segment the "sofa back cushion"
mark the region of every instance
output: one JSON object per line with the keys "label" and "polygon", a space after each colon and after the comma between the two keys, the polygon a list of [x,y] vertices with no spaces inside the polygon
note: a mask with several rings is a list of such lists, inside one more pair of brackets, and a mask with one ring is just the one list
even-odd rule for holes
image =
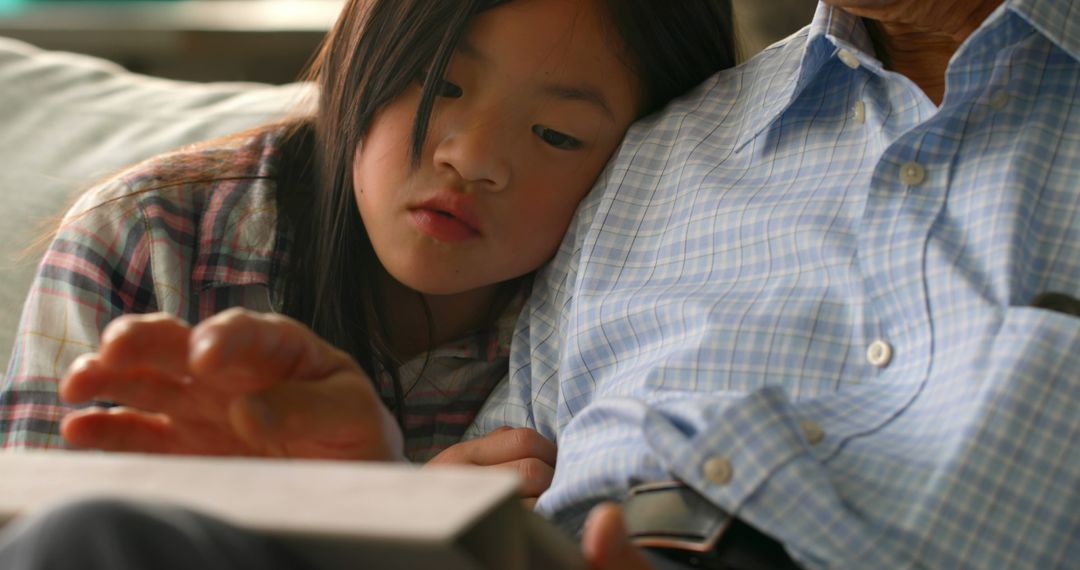
{"label": "sofa back cushion", "polygon": [[21,42],[0,37],[0,197],[5,219],[0,225],[0,347],[0,371],[5,371],[23,302],[43,249],[26,249],[47,232],[80,191],[121,168],[167,150],[255,126],[301,110],[310,104],[311,85],[301,84],[278,86],[247,83],[197,84],[136,75],[106,61],[74,54],[44,51]]}

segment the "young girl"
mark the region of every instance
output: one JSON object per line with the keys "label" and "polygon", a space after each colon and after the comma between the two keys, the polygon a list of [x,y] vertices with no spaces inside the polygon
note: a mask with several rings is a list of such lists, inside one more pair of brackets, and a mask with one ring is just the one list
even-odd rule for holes
{"label": "young girl", "polygon": [[[328,37],[315,68],[320,100],[316,114],[148,160],[85,194],[67,216],[43,261],[24,314],[0,404],[0,445],[17,448],[75,445],[168,452],[428,459],[455,443],[494,384],[505,374],[508,337],[531,273],[553,255],[574,211],[631,123],[734,61],[729,0],[350,0]],[[280,417],[274,404],[312,396],[305,385],[274,386],[283,378],[323,377],[357,365],[370,380],[339,401],[342,416],[375,410],[345,438],[327,418]],[[329,435],[294,446],[255,446],[253,425],[314,433],[326,424]],[[400,425],[405,441],[373,454],[354,453],[365,429],[396,429]],[[302,325],[338,348],[330,352],[282,341]],[[111,410],[91,409],[60,422],[76,403],[92,399],[125,405]],[[71,365],[64,393],[57,386]]]}

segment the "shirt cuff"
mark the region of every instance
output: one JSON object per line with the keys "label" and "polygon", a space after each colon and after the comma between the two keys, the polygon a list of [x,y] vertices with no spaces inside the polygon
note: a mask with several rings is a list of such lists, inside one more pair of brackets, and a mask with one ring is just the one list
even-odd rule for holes
{"label": "shirt cuff", "polygon": [[643,430],[651,450],[670,473],[728,512],[736,513],[746,500],[774,473],[785,464],[808,450],[806,436],[784,391],[778,388],[765,388],[738,399],[719,402],[704,414],[705,427],[688,436],[679,426],[678,420],[665,414],[661,409],[652,408],[645,416]]}

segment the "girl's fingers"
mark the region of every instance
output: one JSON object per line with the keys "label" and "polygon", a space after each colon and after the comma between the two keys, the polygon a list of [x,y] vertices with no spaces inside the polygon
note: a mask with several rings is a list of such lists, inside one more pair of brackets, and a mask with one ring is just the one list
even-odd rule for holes
{"label": "girl's fingers", "polygon": [[238,392],[250,392],[271,386],[283,380],[301,380],[322,378],[344,367],[352,366],[351,359],[327,343],[305,326],[294,320],[278,315],[256,313],[241,309],[231,309],[200,323],[192,332],[189,366],[193,373],[204,381],[225,383]]}
{"label": "girl's fingers", "polygon": [[499,428],[481,438],[459,443],[445,450],[428,462],[425,466],[456,465],[465,464],[514,470],[522,482],[518,493],[524,498],[535,498],[548,489],[553,479],[556,453],[555,445],[534,430],[526,428]]}
{"label": "girl's fingers", "polygon": [[101,362],[100,354],[94,353],[87,353],[76,358],[60,380],[58,390],[59,395],[62,401],[70,403],[80,403],[92,400],[99,394],[109,377],[105,371],[105,367]]}
{"label": "girl's fingers", "polygon": [[[85,355],[74,363],[60,383],[60,395],[62,400],[72,403],[79,403],[94,400],[111,402],[149,412],[176,413],[182,415],[191,406],[193,402],[188,393],[188,381],[157,369],[148,367],[112,368],[105,365],[93,355]],[[211,410],[200,410],[198,415],[205,417]]]}
{"label": "girl's fingers", "polygon": [[428,465],[461,464],[484,466],[493,466],[533,458],[554,468],[557,452],[555,444],[531,428],[500,428],[480,438],[456,444],[445,450],[429,461]]}
{"label": "girl's fingers", "polygon": [[554,467],[536,458],[527,458],[499,465],[495,467],[509,469],[517,473],[521,481],[519,492],[520,496],[526,498],[537,498],[550,487],[554,474]]}
{"label": "girl's fingers", "polygon": [[229,403],[229,396],[206,386],[196,386],[189,377],[178,377],[169,372],[146,366],[132,366],[120,368],[112,368],[103,363],[99,355],[86,353],[76,360],[60,383],[59,390],[61,400],[71,403],[80,403],[92,401],[105,401],[151,413],[167,414],[175,421],[213,422],[216,417],[220,425],[227,426],[226,414]]}
{"label": "girl's fingers", "polygon": [[61,421],[61,434],[68,442],[77,447],[122,452],[139,452],[168,454],[181,452],[167,419],[157,415],[148,414],[127,408],[88,408],[70,413]]}
{"label": "girl's fingers", "polygon": [[166,454],[239,456],[252,454],[250,448],[226,432],[207,425],[200,433],[193,432],[191,426],[180,426],[164,415],[148,413],[124,407],[109,408],[87,408],[70,413],[61,421],[61,434],[70,443],[78,447],[108,451]]}
{"label": "girl's fingers", "polygon": [[350,358],[292,319],[235,309],[215,316],[192,329],[177,319],[163,315],[123,316],[112,322],[103,334],[101,353],[79,357],[60,384],[61,396],[70,403],[101,399],[121,404],[127,408],[75,412],[64,420],[62,431],[73,445],[116,451],[138,451],[160,453],[233,454],[383,460],[402,459],[402,435],[393,417],[381,403],[370,380]]}
{"label": "girl's fingers", "polygon": [[368,378],[357,368],[334,374],[322,380],[303,382],[283,382],[251,396],[237,398],[230,410],[231,425],[237,434],[253,446],[296,457],[313,457],[373,460],[403,460],[403,438],[395,419],[378,398]]}
{"label": "girl's fingers", "polygon": [[110,322],[102,332],[100,354],[101,361],[115,368],[134,367],[151,367],[180,376],[188,375],[187,362],[188,340],[192,330],[187,323],[171,315],[160,313],[142,315],[123,315]]}

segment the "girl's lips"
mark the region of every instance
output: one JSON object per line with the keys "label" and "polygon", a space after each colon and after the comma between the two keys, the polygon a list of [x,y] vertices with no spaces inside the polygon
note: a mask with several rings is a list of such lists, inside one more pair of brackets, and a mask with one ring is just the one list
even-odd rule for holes
{"label": "girl's lips", "polygon": [[449,242],[458,242],[479,237],[483,234],[479,218],[476,214],[473,197],[465,193],[444,189],[437,192],[421,202],[411,205],[408,210],[411,219],[421,231],[440,241]]}
{"label": "girl's lips", "polygon": [[471,195],[461,192],[444,189],[419,202],[414,203],[410,206],[410,210],[428,210],[446,215],[459,221],[470,228],[478,234],[482,234],[483,230],[480,219],[475,210],[475,201]]}
{"label": "girl's lips", "polygon": [[449,242],[458,242],[476,238],[481,235],[479,231],[471,225],[447,212],[425,207],[409,209],[410,218],[420,231],[440,241]]}

